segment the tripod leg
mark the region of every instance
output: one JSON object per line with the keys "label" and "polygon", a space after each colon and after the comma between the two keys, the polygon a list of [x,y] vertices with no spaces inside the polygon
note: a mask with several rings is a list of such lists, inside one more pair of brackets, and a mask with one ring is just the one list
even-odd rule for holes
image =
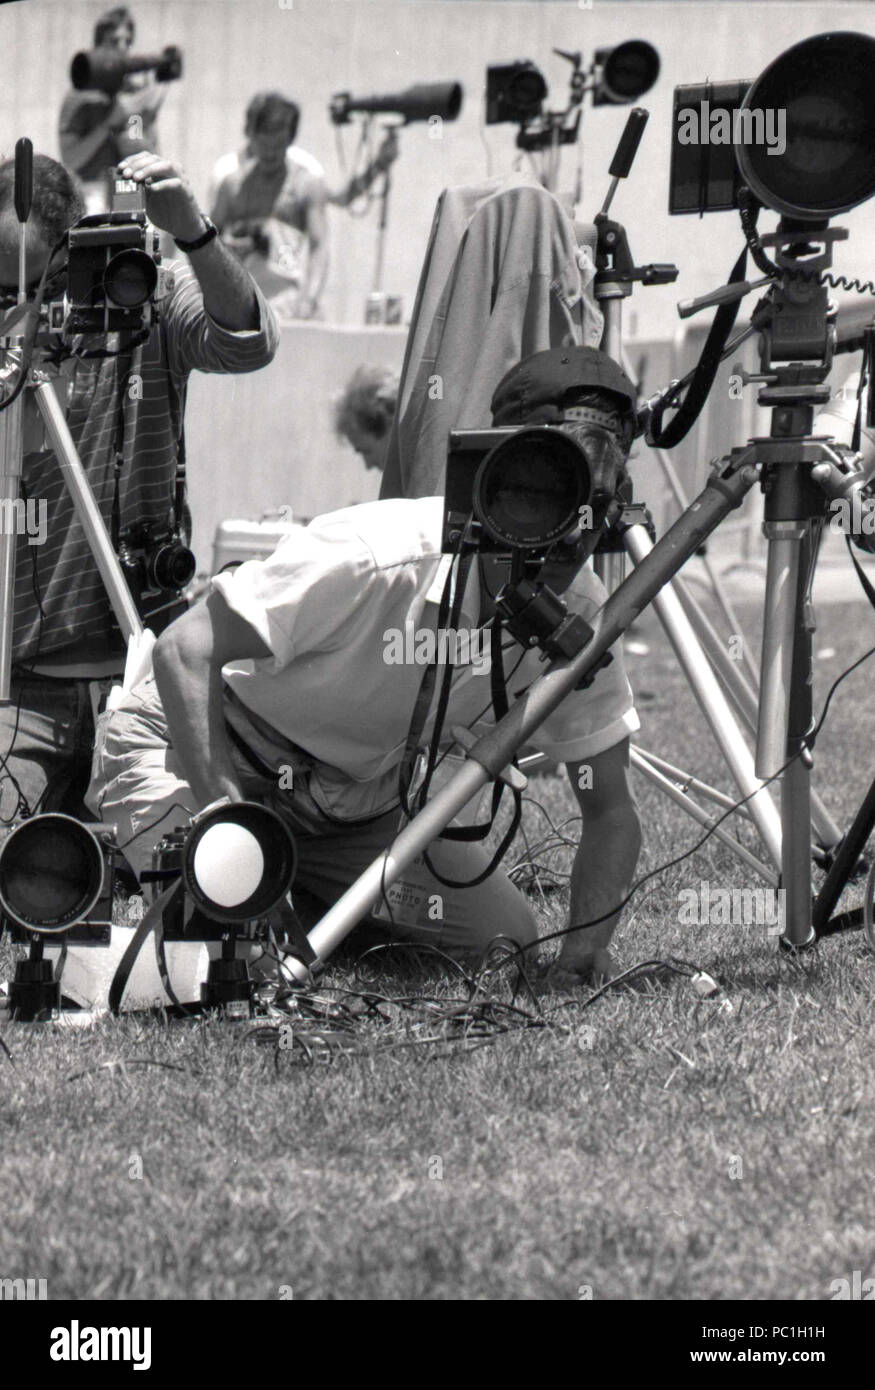
{"label": "tripod leg", "polygon": [[796,623],[795,609],[800,569],[800,548],[804,527],[796,522],[770,523],[761,667],[760,713],[756,760],[757,775],[763,778],[774,776],[786,761],[788,717]]}
{"label": "tripod leg", "polygon": [[143,635],[143,626],[110,539],[105,523],[93,496],[62,410],[51,384],[44,381],[35,388],[35,397],[81,524],[107,591],[117,622],[125,640]]}
{"label": "tripod leg", "polygon": [[811,759],[805,747],[805,739],[810,730],[813,710],[812,687],[812,620],[807,595],[808,578],[813,551],[812,524],[808,522],[798,550],[789,708],[785,760],[793,758],[782,776],[782,822],[783,840],[782,885],[785,891],[783,943],[796,948],[811,945],[816,938],[812,922],[811,825]]}
{"label": "tripod leg", "polygon": [[633,766],[688,815],[704,828],[714,827],[712,833],[718,838],[751,869],[773,887],[778,887],[778,874],[759,860],[720,825],[714,825],[719,817],[709,813],[664,775],[640,752],[633,747],[631,751],[631,761]]}
{"label": "tripod leg", "polygon": [[828,923],[835,905],[863,851],[875,825],[875,781],[874,779],[845,837],[816,899],[813,922],[815,931],[820,935]]}
{"label": "tripod leg", "polygon": [[10,703],[13,636],[13,617],[17,536],[11,522],[11,515],[24,505],[20,499],[22,464],[22,397],[20,396],[0,414],[0,504],[4,513],[4,524],[0,531],[0,627],[0,704]]}
{"label": "tripod leg", "polygon": [[[730,697],[750,730],[757,730],[758,698],[726,651],[723,643],[696,600],[690,593],[683,580],[678,577],[674,584],[691,624],[709,659],[727,684]],[[839,843],[842,833],[816,794],[812,789],[812,822],[820,847],[830,849]]]}
{"label": "tripod leg", "polygon": [[[781,831],[779,814],[768,792],[759,788],[751,754],[735,721],[720,683],[706,660],[678,597],[670,582],[653,598],[653,604],[736,783],[759,832],[768,853],[776,866],[781,863]],[[654,548],[644,525],[633,525],[624,534],[624,543],[637,569]]]}

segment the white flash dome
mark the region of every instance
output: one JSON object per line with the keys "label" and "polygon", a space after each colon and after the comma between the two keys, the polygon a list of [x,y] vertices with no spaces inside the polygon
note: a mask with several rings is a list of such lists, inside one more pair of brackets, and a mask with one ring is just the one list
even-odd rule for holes
{"label": "white flash dome", "polygon": [[222,907],[231,908],[249,900],[256,892],[264,878],[265,862],[264,854],[256,836],[243,826],[229,822],[221,822],[208,827],[196,847],[193,858],[193,872],[199,886],[206,897]]}

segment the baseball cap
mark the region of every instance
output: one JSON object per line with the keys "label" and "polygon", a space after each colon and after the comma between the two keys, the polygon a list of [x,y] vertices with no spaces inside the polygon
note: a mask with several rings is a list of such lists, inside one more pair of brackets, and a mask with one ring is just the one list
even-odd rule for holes
{"label": "baseball cap", "polygon": [[621,398],[625,413],[634,418],[637,402],[636,390],[628,376],[612,358],[599,349],[579,346],[543,350],[529,356],[506,373],[495,390],[491,403],[494,427],[528,423],[549,423],[561,419],[563,408],[574,404],[575,396],[594,388],[605,390]]}

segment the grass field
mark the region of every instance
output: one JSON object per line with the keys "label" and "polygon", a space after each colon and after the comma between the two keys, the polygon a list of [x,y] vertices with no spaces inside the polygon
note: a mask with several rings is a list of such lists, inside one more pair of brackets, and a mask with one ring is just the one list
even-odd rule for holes
{"label": "grass field", "polygon": [[[701,1000],[681,977],[603,996],[515,1001],[542,1025],[455,1043],[420,1009],[385,1006],[386,1021],[360,1019],[349,1053],[258,1046],[245,1026],[128,1017],[84,1031],[7,1024],[3,1033],[15,1065],[0,1054],[0,1277],[45,1278],[52,1299],[295,1299],[831,1299],[833,1280],[875,1274],[875,1206],[871,1184],[875,960],[858,932],[830,939],[798,961],[781,956],[764,926],[683,926],[678,920],[678,891],[696,885],[756,887],[753,877],[712,840],[691,859],[649,882],[627,910],[616,944],[623,964],[672,954],[703,965],[723,983],[719,999]],[[647,625],[650,654],[629,660],[646,746],[729,789],[711,739],[661,637]],[[840,687],[816,752],[817,787],[834,816],[845,825],[873,774],[873,659]],[[824,607],[817,639],[817,705],[836,675],[875,641],[875,623],[865,605]],[[644,833],[641,873],[681,853],[700,837],[696,826],[638,781]],[[459,978],[388,958],[381,970],[367,966],[367,987],[382,993],[462,998]],[[571,794],[557,777],[540,777],[529,790],[557,822],[572,816]],[[564,925],[565,894],[536,895],[545,932]],[[326,985],[352,989],[362,982],[349,953],[328,971]],[[542,812],[531,806],[524,819],[532,848],[549,833]],[[572,850],[564,847],[536,854],[541,863],[567,872]],[[496,999],[511,1002],[506,972],[492,985]]]}

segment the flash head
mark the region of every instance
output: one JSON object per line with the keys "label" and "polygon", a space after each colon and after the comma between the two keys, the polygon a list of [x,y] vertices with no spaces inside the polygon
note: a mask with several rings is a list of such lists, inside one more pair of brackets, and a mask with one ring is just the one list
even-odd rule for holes
{"label": "flash head", "polygon": [[290,831],[275,812],[253,801],[218,805],[196,818],[184,846],[181,867],[184,883],[196,905],[213,920],[230,924],[241,923],[266,915],[278,904],[291,886],[296,869],[296,850]]}
{"label": "flash head", "polygon": [[777,152],[762,142],[736,142],[735,150],[741,176],[762,203],[780,213],[798,219],[822,221],[856,206],[875,194],[875,38],[852,32],[830,32],[801,41],[779,55],[749,87],[741,110],[786,113],[786,148]]}
{"label": "flash head", "polygon": [[540,551],[568,535],[579,525],[580,509],[590,501],[592,486],[589,464],[585,452],[575,440],[555,427],[535,426],[514,431],[495,445],[484,457],[475,474],[472,497],[474,514],[494,543],[502,549]]}

